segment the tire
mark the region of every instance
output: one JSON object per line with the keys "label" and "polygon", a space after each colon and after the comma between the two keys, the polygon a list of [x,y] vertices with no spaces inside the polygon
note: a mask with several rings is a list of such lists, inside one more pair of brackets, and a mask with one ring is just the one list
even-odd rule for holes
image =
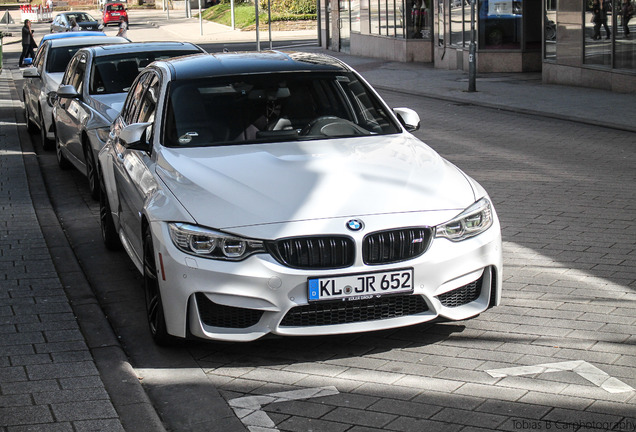
{"label": "tire", "polygon": [[152,337],[155,343],[160,346],[167,346],[174,345],[178,339],[168,334],[165,319],[158,278],[155,256],[155,252],[149,226],[144,230],[143,243],[143,279],[146,309],[149,328]]}
{"label": "tire", "polygon": [[23,97],[25,108],[25,121],[27,128],[28,132],[33,133],[35,133],[37,129],[30,114],[26,99],[26,95],[27,94],[23,93]]}
{"label": "tire", "polygon": [[39,112],[40,124],[39,122],[40,135],[41,143],[44,150],[51,150],[53,147],[54,143],[55,142],[47,138],[47,136],[45,124],[43,114],[41,108],[39,108]]}
{"label": "tire", "polygon": [[56,141],[55,139],[56,144],[55,146],[58,165],[62,170],[67,170],[71,168],[71,164],[70,163],[62,153],[60,145],[59,140],[56,135]]}
{"label": "tire", "polygon": [[106,192],[104,181],[102,176],[98,176],[100,180],[99,184],[100,186],[99,196],[100,208],[100,223],[102,239],[107,249],[113,251],[121,249],[122,246],[113,220],[110,206]]}
{"label": "tire", "polygon": [[100,185],[98,172],[93,152],[89,143],[85,142],[83,147],[84,149],[84,155],[86,168],[86,172],[91,198],[96,201],[100,199]]}

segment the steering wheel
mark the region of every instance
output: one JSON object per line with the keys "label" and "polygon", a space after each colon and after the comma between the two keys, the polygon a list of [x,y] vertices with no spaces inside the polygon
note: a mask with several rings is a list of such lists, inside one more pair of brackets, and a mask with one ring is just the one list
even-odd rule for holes
{"label": "steering wheel", "polygon": [[360,135],[368,135],[370,132],[348,120],[335,116],[321,116],[311,121],[301,130],[300,135],[321,135],[330,137]]}

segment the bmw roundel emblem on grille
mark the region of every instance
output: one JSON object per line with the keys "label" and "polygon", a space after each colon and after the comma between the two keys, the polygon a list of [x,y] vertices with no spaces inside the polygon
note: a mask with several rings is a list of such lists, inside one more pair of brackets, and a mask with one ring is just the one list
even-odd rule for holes
{"label": "bmw roundel emblem on grille", "polygon": [[357,231],[361,230],[364,226],[363,222],[357,219],[353,219],[348,221],[346,225],[348,229],[353,231]]}

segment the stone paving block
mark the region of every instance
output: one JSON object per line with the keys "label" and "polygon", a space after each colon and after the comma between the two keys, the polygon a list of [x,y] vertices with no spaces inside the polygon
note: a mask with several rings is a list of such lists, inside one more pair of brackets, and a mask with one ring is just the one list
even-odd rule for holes
{"label": "stone paving block", "polygon": [[51,409],[57,421],[74,421],[94,419],[106,419],[108,418],[117,419],[118,417],[117,413],[109,401],[99,400],[97,401],[77,401],[70,403],[55,403],[51,404]]}
{"label": "stone paving block", "polygon": [[104,388],[94,387],[93,388],[66,390],[62,390],[34,393],[33,396],[33,400],[35,401],[35,405],[46,405],[63,403],[102,400],[109,401],[110,397]]}
{"label": "stone paving block", "polygon": [[17,425],[21,425],[53,422],[54,420],[48,407],[46,406],[18,406],[14,407],[0,407],[0,419],[3,419],[3,424],[8,427]]}
{"label": "stone paving block", "polygon": [[126,432],[119,421],[120,420],[93,420],[89,421],[77,421],[73,422],[73,426],[77,432],[94,432],[98,431],[119,432]]}
{"label": "stone paving block", "polygon": [[387,398],[383,398],[369,407],[368,410],[396,415],[401,417],[403,416],[417,418],[429,418],[431,417],[442,409],[440,406],[431,405],[407,401],[403,401]]}
{"label": "stone paving block", "polygon": [[0,346],[9,346],[31,344],[36,344],[44,342],[45,340],[41,332],[23,332],[19,333],[4,333],[0,334]]}
{"label": "stone paving block", "polygon": [[444,408],[430,419],[445,422],[455,422],[471,426],[475,426],[495,429],[506,421],[507,417],[502,415],[462,410],[454,408]]}
{"label": "stone paving block", "polygon": [[45,423],[43,424],[20,426],[11,426],[7,428],[7,432],[75,432],[72,423]]}
{"label": "stone paving block", "polygon": [[476,371],[460,369],[448,368],[435,375],[435,378],[445,379],[463,382],[478,383],[492,385],[500,379],[498,378],[493,378],[482,370]]}
{"label": "stone paving block", "polygon": [[97,370],[93,362],[89,361],[87,362],[81,362],[63,363],[36,365],[28,365],[26,368],[29,379],[34,380],[44,379],[53,377],[62,378],[93,376],[99,375]]}
{"label": "stone paving block", "polygon": [[51,356],[47,354],[28,354],[26,355],[14,355],[10,356],[11,365],[16,366],[23,366],[35,364],[43,364],[52,362]]}
{"label": "stone paving block", "polygon": [[320,403],[337,407],[343,407],[363,410],[377,402],[381,398],[360,394],[356,394],[347,392],[342,394],[342,392],[336,395],[321,397],[320,399]]}
{"label": "stone paving block", "polygon": [[540,405],[544,405],[548,407],[558,407],[579,410],[584,410],[591,405],[595,401],[592,399],[575,396],[571,396],[555,394],[551,394],[542,392],[529,391],[519,399],[516,402]]}
{"label": "stone paving block", "polygon": [[597,427],[596,424],[599,423],[611,425],[608,429],[613,429],[613,426],[620,422],[623,418],[623,416],[611,415],[595,412],[572,410],[560,408],[555,408],[544,417],[544,420],[548,420],[554,422],[560,422],[571,425],[580,424],[584,425],[589,424],[593,427]]}
{"label": "stone paving block", "polygon": [[411,400],[422,392],[420,389],[404,387],[400,387],[389,385],[374,383],[364,383],[352,391],[353,394],[357,394],[369,396],[393,398],[399,400]]}
{"label": "stone paving block", "polygon": [[248,372],[241,377],[245,379],[260,381],[269,383],[270,382],[284,384],[293,384],[306,377],[306,374],[297,373],[288,371],[272,370],[270,369],[260,368]]}
{"label": "stone paving block", "polygon": [[463,426],[458,424],[452,424],[439,421],[420,419],[405,417],[401,417],[385,426],[385,430],[406,432],[423,431],[448,432],[457,432],[462,430]]}
{"label": "stone paving block", "polygon": [[351,424],[328,421],[320,419],[315,419],[300,417],[293,417],[288,420],[282,422],[281,424],[277,425],[281,431],[298,432],[316,431],[327,432],[343,432],[348,430],[351,426]]}
{"label": "stone paving block", "polygon": [[305,400],[284,401],[279,403],[272,403],[263,408],[266,412],[270,413],[274,412],[275,413],[287,415],[314,418],[321,418],[336,407],[324,403],[320,403],[320,399],[312,399],[312,402]]}
{"label": "stone paving block", "polygon": [[343,372],[349,368],[321,362],[310,362],[312,363],[303,362],[301,363],[296,363],[285,366],[284,370],[298,373],[302,373],[314,375],[328,376],[335,377]]}
{"label": "stone paving block", "polygon": [[427,377],[406,376],[394,383],[396,385],[417,388],[434,391],[443,392],[452,392],[461,387],[462,383],[458,381],[449,380]]}
{"label": "stone paving block", "polygon": [[[33,405],[31,395],[27,394],[23,394],[15,395],[11,394],[7,395],[0,395],[0,409],[4,408]],[[0,418],[0,428],[3,424]]]}
{"label": "stone paving block", "polygon": [[65,390],[81,389],[95,387],[101,387],[103,384],[98,375],[88,375],[86,376],[61,378],[58,380],[61,388]]}
{"label": "stone paving block", "polygon": [[454,394],[458,394],[476,397],[485,398],[483,399],[494,398],[499,400],[518,401],[527,393],[527,390],[515,388],[499,387],[493,388],[492,386],[475,383],[466,383],[453,392]]}
{"label": "stone paving block", "polygon": [[4,384],[9,383],[22,382],[27,380],[26,372],[23,366],[10,366],[6,367],[0,368],[0,383]]}
{"label": "stone paving block", "polygon": [[393,414],[382,413],[369,410],[362,410],[344,407],[338,407],[326,414],[322,419],[325,420],[356,425],[369,426],[377,428],[385,427],[386,425],[397,418],[397,416]]}
{"label": "stone paving block", "polygon": [[[478,360],[460,357],[447,357],[443,355],[436,355],[430,354],[422,357],[421,362],[425,365],[429,365],[434,367],[439,366],[450,368],[466,369],[471,370],[477,369],[484,364],[484,360]],[[445,352],[446,345],[443,348],[439,347]],[[463,348],[462,352],[466,350]]]}
{"label": "stone paving block", "polygon": [[80,350],[87,349],[86,344],[82,341],[65,341],[61,342],[57,342],[37,344],[34,345],[37,353],[56,353],[61,352],[76,351]]}
{"label": "stone paving block", "polygon": [[370,382],[384,384],[393,384],[406,376],[403,374],[374,370],[356,369],[352,368],[345,371],[338,375],[337,378],[349,380],[355,380],[365,382]]}

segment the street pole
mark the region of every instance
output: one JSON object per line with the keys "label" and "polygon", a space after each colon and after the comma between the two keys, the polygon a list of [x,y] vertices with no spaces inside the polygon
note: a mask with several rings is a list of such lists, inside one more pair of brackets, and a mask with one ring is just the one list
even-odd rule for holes
{"label": "street pole", "polygon": [[234,30],[235,30],[235,19],[234,4],[234,0],[231,0],[230,4],[231,6],[231,29]]}
{"label": "street pole", "polygon": [[271,0],[268,0],[268,21],[269,25],[268,29],[269,35],[269,50],[271,50],[273,49],[272,42],[272,31],[271,12]]}
{"label": "street pole", "polygon": [[258,1],[260,0],[255,0],[255,13],[256,33],[256,37],[257,51],[260,51],[260,46],[259,25],[259,18]]}
{"label": "street pole", "polygon": [[469,49],[469,83],[468,92],[476,92],[476,55],[475,32],[475,14],[476,0],[471,0],[471,35]]}
{"label": "street pole", "polygon": [[[201,0],[198,0],[199,17],[200,33],[201,37],[203,34],[202,15],[202,9]],[[186,0],[188,1],[190,0]]]}

